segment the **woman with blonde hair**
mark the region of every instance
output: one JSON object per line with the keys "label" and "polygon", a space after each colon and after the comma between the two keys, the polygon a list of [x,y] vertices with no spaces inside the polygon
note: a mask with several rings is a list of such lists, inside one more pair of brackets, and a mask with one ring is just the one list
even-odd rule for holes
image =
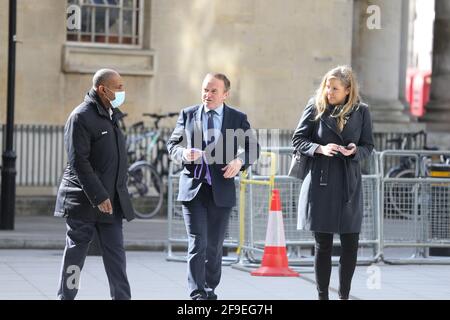
{"label": "woman with blonde hair", "polygon": [[339,262],[339,299],[349,299],[351,281],[356,265],[359,236],[363,215],[363,205],[360,161],[369,156],[373,149],[372,124],[368,106],[360,101],[355,75],[349,66],[338,66],[325,74],[314,98],[309,100],[293,136],[292,141],[295,150],[309,158],[299,197],[298,218],[298,229],[313,231],[315,239],[315,255],[314,266],[319,300],[327,300],[332,261],[333,234],[339,234],[341,243],[341,254]]}

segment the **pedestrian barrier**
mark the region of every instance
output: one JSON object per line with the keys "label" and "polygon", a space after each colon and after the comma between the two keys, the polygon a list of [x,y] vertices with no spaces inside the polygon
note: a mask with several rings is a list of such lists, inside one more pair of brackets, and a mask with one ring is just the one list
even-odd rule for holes
{"label": "pedestrian barrier", "polygon": [[[264,247],[270,202],[271,189],[275,188],[279,190],[284,219],[286,242],[290,264],[312,265],[313,259],[311,252],[314,245],[314,239],[310,231],[297,230],[297,203],[301,184],[300,181],[286,175],[288,168],[284,163],[289,163],[293,148],[287,147],[278,147],[276,148],[266,148],[261,153],[261,157],[248,174],[235,179],[237,194],[237,205],[232,211],[224,244],[225,248],[237,249],[239,263],[247,265],[260,264]],[[377,206],[378,202],[376,198],[377,180],[378,175],[363,175],[364,209],[364,216],[362,230],[360,238],[359,263],[369,263],[376,259],[378,245],[376,228],[377,224]],[[185,251],[180,255],[175,252],[174,247],[187,248],[187,236],[181,208],[181,203],[176,200],[178,192],[178,182],[179,176],[171,173],[179,171],[171,163],[168,184],[168,260],[186,260]],[[372,172],[377,170],[377,157],[374,157]],[[341,242],[337,240],[333,244],[339,248]]]}
{"label": "pedestrian barrier", "polygon": [[[177,201],[179,181],[179,173],[173,174],[174,171],[180,172],[180,170],[174,170],[174,165],[172,162],[169,167],[168,188],[168,251],[167,260],[172,261],[186,261],[186,252],[188,241],[182,210],[182,206],[181,202]],[[237,199],[237,206],[233,207],[229,220],[229,224],[227,230],[224,242],[224,247],[226,251],[229,248],[238,248],[239,242],[239,215],[238,211],[239,205],[239,199]],[[236,188],[239,189],[239,178],[235,179]],[[236,259],[223,259],[228,262]],[[176,252],[180,250],[179,249],[183,250],[181,254]]]}
{"label": "pedestrian barrier", "polygon": [[[276,157],[274,153],[261,151],[261,158],[266,158],[270,160],[264,162],[264,168],[269,168],[270,176],[265,181],[259,180],[252,180],[246,179],[248,173],[244,172],[241,177],[237,177],[235,180],[237,199],[237,205],[232,209],[224,242],[224,248],[235,248],[239,254],[245,238],[245,214],[243,213],[246,207],[245,203],[248,198],[246,190],[247,184],[256,184],[264,187],[266,189],[258,195],[262,198],[267,208],[270,201],[271,190],[273,189],[276,166]],[[174,168],[175,164],[171,163],[169,168],[168,187],[168,260],[183,261],[187,260],[185,254],[181,255],[177,255],[174,251],[174,245],[178,244],[187,247],[188,240],[182,212],[181,203],[176,200],[178,193],[179,174],[176,175],[172,173],[181,171]],[[223,258],[224,261],[232,261],[236,262],[235,259]]]}
{"label": "pedestrian barrier", "polygon": [[[360,235],[360,247],[358,251],[358,264],[368,264],[378,261],[385,261],[391,263],[443,263],[450,264],[450,228],[450,180],[445,166],[430,161],[444,155],[450,155],[450,151],[396,150],[388,150],[380,153],[374,152],[369,160],[362,177],[364,218]],[[235,180],[238,197],[237,207],[233,208],[224,247],[237,249],[238,259],[231,260],[243,266],[249,265],[253,267],[261,263],[263,256],[269,208],[269,196],[273,188],[278,189],[283,210],[283,220],[289,265],[313,265],[314,239],[311,232],[297,230],[297,205],[301,183],[296,179],[287,176],[287,167],[293,148],[267,148],[263,151],[276,155],[276,160],[267,156],[262,156],[247,175]],[[169,226],[169,242],[168,259],[176,258],[172,249],[175,243],[187,247],[187,240],[180,203],[175,201],[178,189],[178,177],[170,175],[169,180],[169,204],[168,208]],[[388,163],[399,163],[398,159],[391,159],[406,156],[413,157],[416,167],[408,169],[409,176],[399,178],[386,176],[389,169]],[[339,251],[340,242],[336,236],[334,243],[335,250]],[[277,174],[272,175],[274,165]],[[333,262],[337,263],[337,258],[333,258]],[[442,256],[438,257],[439,250]]]}
{"label": "pedestrian barrier", "polygon": [[[283,209],[286,243],[288,249],[290,265],[313,265],[313,259],[312,250],[314,246],[314,239],[311,231],[297,230],[297,207],[301,184],[297,179],[287,176],[287,168],[279,167],[274,180],[274,187],[279,190]],[[245,226],[246,230],[243,249],[239,261],[242,267],[253,266],[261,262],[265,239],[265,234],[268,221],[267,213],[269,209],[268,202],[260,196],[266,193],[265,186],[252,184],[248,188],[246,195]],[[364,216],[360,239],[360,246],[358,260],[358,264],[367,264],[377,260],[379,244],[377,233],[378,218],[377,214],[378,206],[377,196],[378,174],[378,158],[374,155],[366,169],[375,173],[371,175],[364,175],[362,179],[364,202]],[[279,163],[286,162],[284,158],[291,160],[292,148],[267,148],[276,154]],[[265,172],[253,172],[251,180],[268,180],[269,176],[261,175]],[[334,246],[340,247],[339,239],[335,239]]]}
{"label": "pedestrian barrier", "polygon": [[[391,263],[423,263],[450,264],[450,258],[436,257],[435,253],[441,251],[446,257],[450,256],[450,180],[445,172],[450,172],[450,165],[436,164],[433,159],[438,159],[444,156],[450,156],[450,151],[398,151],[388,150],[380,153],[381,173],[381,187],[380,191],[382,208],[380,234],[382,246],[380,256],[385,261]],[[395,175],[387,175],[383,170],[383,164],[393,158],[400,158],[410,157],[412,166]]]}

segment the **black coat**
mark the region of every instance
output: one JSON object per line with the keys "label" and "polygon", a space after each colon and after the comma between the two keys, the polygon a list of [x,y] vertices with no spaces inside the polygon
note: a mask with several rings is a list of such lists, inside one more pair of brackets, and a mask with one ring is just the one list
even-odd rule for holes
{"label": "black coat", "polygon": [[[223,159],[217,160],[222,163],[209,164],[212,183],[212,189],[215,204],[220,207],[233,207],[236,203],[236,194],[235,179],[227,179],[223,177],[224,171],[221,169],[226,166],[229,161],[237,157],[243,160],[242,170],[246,169],[256,161],[259,156],[260,147],[253,132],[245,114],[235,109],[224,104],[223,116],[221,134],[214,149],[217,159],[220,151],[223,156]],[[205,150],[202,127],[202,105],[197,105],[183,109],[180,113],[176,127],[167,143],[168,150],[171,160],[179,164],[183,163],[183,171],[180,176],[179,186],[178,201],[189,201],[194,198],[201,186],[201,179],[194,179],[194,173],[196,166],[193,162],[184,163],[182,155],[185,148],[195,148]],[[234,136],[229,137],[226,131],[231,129],[234,133],[236,129],[248,134],[244,139],[237,139],[238,133]],[[240,147],[244,150],[238,153]]]}
{"label": "black coat", "polygon": [[68,156],[68,163],[63,175],[57,196],[55,211],[55,216],[68,217],[88,221],[113,222],[113,216],[100,212],[97,206],[109,197],[113,206],[114,215],[121,215],[129,221],[134,218],[134,213],[127,188],[127,154],[124,136],[118,126],[117,121],[124,116],[117,108],[113,110],[112,121],[108,112],[103,106],[100,99],[95,91],[91,90],[86,96],[84,102],[74,109],[70,115],[65,126],[64,133],[65,148]]}
{"label": "black coat", "polygon": [[[292,139],[294,148],[310,158],[308,168],[300,190],[298,213],[298,229],[329,233],[360,233],[363,215],[363,200],[360,161],[371,154],[374,146],[372,131],[372,122],[367,104],[360,103],[351,114],[342,132],[339,132],[336,119],[330,116],[329,108],[318,120],[314,120],[317,113],[314,101],[310,100],[305,109],[302,117]],[[333,157],[328,157],[314,152],[319,145],[325,145],[332,143],[345,146],[354,142],[357,146],[357,152],[352,156],[346,157],[341,154]]]}

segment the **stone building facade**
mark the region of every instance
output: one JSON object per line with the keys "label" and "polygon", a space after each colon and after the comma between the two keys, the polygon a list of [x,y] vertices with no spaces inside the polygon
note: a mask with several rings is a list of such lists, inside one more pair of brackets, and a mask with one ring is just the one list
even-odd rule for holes
{"label": "stone building facade", "polygon": [[[199,103],[201,81],[207,71],[219,71],[228,74],[232,82],[232,92],[229,103],[237,106],[247,113],[253,125],[259,128],[294,128],[307,100],[314,92],[323,74],[338,64],[351,64],[358,75],[364,99],[371,104],[377,129],[390,130],[401,127],[407,130],[418,125],[407,115],[404,98],[410,2],[406,0],[391,1],[381,0],[230,0],[226,1],[214,0],[85,0],[80,3],[101,4],[121,4],[141,11],[133,22],[134,43],[105,43],[101,36],[94,39],[100,43],[77,41],[76,36],[69,36],[67,7],[79,0],[18,0],[16,94],[15,123],[42,124],[63,124],[71,110],[79,103],[90,86],[93,72],[101,67],[114,67],[125,76],[127,100],[124,110],[130,115],[129,122],[140,120],[142,112],[158,112],[177,111],[184,106]],[[8,26],[8,1],[0,1],[0,123],[5,123]],[[433,107],[440,112],[448,107],[441,107],[449,91],[439,94],[442,86],[438,80],[433,92]],[[437,0],[443,8],[436,18],[445,19],[449,0]],[[447,55],[446,49],[437,45],[439,55]],[[446,70],[444,62],[437,70],[440,74]],[[442,24],[442,37],[448,37]]]}

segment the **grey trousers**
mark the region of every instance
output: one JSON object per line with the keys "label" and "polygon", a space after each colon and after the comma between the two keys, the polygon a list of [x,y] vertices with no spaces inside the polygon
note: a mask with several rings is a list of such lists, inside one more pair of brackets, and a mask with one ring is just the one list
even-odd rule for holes
{"label": "grey trousers", "polygon": [[103,261],[105,269],[109,282],[111,298],[115,300],[127,300],[131,299],[131,294],[126,272],[126,257],[123,242],[122,217],[115,217],[114,223],[85,222],[80,220],[67,218],[66,223],[67,228],[66,243],[61,268],[57,298],[63,300],[74,300],[78,291],[80,280],[80,274],[83,267],[90,243],[93,238],[95,229],[98,232],[99,240],[103,253]]}

